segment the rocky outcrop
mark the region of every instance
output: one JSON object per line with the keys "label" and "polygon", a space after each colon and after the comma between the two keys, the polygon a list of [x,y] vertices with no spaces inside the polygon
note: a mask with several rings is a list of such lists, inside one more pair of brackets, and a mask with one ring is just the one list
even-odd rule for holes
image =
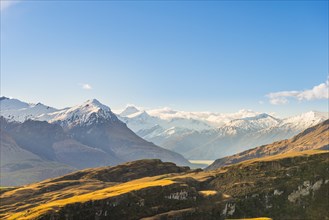
{"label": "rocky outcrop", "polygon": [[307,151],[293,154],[289,154],[244,162],[240,164],[224,167],[221,169],[228,169],[225,173],[220,174],[213,180],[208,185],[219,191],[225,192],[235,198],[236,209],[231,218],[236,218],[246,216],[250,217],[267,216],[276,219],[322,219],[329,218],[329,214],[324,207],[329,201],[327,196],[329,192],[329,157],[329,153],[319,153],[323,151]]}

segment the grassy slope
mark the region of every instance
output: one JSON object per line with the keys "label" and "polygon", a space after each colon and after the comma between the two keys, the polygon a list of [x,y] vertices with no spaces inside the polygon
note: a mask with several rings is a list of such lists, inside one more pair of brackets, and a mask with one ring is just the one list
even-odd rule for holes
{"label": "grassy slope", "polygon": [[164,186],[168,185],[173,184],[173,181],[165,179],[158,180],[155,178],[147,177],[149,178],[145,178],[133,181],[102,189],[92,192],[80,195],[78,195],[65,199],[56,200],[49,202],[45,204],[41,204],[33,208],[29,209],[29,212],[24,211],[13,214],[8,212],[9,215],[3,216],[9,220],[12,219],[33,219],[46,213],[46,212],[58,210],[60,208],[67,205],[77,203],[75,202],[83,203],[92,200],[97,200],[104,199],[117,196],[134,191],[150,187],[159,186]]}
{"label": "grassy slope", "polygon": [[242,152],[234,155],[222,158],[217,160],[211,165],[206,169],[209,170],[219,168],[219,167],[237,163],[242,161],[249,160],[254,158],[267,157],[267,156],[283,154],[292,152],[309,150],[316,149],[321,149],[328,148],[329,144],[329,120],[327,120],[313,127],[307,129],[290,139],[275,142],[271,144],[261,146],[248,150]]}
{"label": "grassy slope", "polygon": [[[2,193],[1,198],[0,218],[9,218],[13,213],[15,218],[22,218],[27,210],[30,214],[25,217],[27,218],[32,212],[34,216],[47,211],[56,209],[57,205],[63,206],[72,203],[90,200],[97,198],[102,199],[102,194],[104,198],[111,197],[129,192],[129,190],[136,190],[154,186],[155,185],[159,186],[171,182],[166,180],[162,182],[154,178],[149,179],[147,178],[134,181],[131,181],[143,177],[155,176],[170,173],[181,173],[189,170],[189,167],[178,167],[174,164],[169,162],[162,162],[156,159],[151,159],[147,160],[143,160],[130,162],[113,167],[104,167],[87,169],[71,173],[64,176],[46,180],[41,182],[16,188],[10,192]],[[126,185],[123,183],[130,181],[131,184]],[[17,204],[21,207],[17,210]],[[111,188],[114,186],[118,186],[118,188]],[[46,203],[48,206],[41,206]]]}
{"label": "grassy slope", "polygon": [[[95,179],[73,179],[69,180],[59,178],[25,186],[1,193],[1,199],[0,218],[5,219],[35,219],[45,214],[59,211],[71,204],[72,205],[79,203],[84,204],[90,201],[98,201],[136,193],[143,190],[148,190],[144,197],[145,198],[150,195],[157,196],[156,188],[173,186],[172,192],[178,191],[174,186],[178,184],[182,187],[197,188],[200,195],[194,205],[202,206],[210,212],[208,208],[222,201],[225,196],[228,200],[232,197],[224,195],[220,196],[222,192],[227,193],[237,198],[237,203],[241,206],[238,212],[240,216],[231,216],[238,217],[244,216],[249,217],[265,216],[261,211],[253,212],[244,211],[243,206],[248,205],[252,207],[254,203],[249,204],[240,199],[253,194],[258,193],[261,198],[262,193],[268,193],[273,191],[277,187],[286,187],[289,192],[298,188],[298,184],[302,184],[304,180],[301,178],[312,179],[313,174],[304,168],[309,165],[311,169],[321,174],[321,169],[328,166],[329,162],[329,151],[311,150],[313,151],[296,152],[247,161],[239,164],[221,168],[216,170],[206,172],[198,171],[188,172],[180,174],[167,174],[151,177],[147,177],[122,183],[106,182]],[[194,206],[188,206],[180,207],[178,203],[174,203],[174,209],[185,209]],[[294,168],[294,178],[290,178],[286,176],[292,169],[290,168]],[[299,165],[303,170],[298,171]],[[255,202],[264,202],[260,199]],[[209,199],[209,204],[205,201]],[[256,185],[260,183],[264,185]],[[309,175],[304,175],[304,172]],[[221,206],[216,205],[217,208]]]}

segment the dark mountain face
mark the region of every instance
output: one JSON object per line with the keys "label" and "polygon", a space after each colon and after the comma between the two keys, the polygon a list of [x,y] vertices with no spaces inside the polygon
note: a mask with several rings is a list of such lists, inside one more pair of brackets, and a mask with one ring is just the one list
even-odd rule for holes
{"label": "dark mountain face", "polygon": [[113,154],[105,151],[85,145],[73,139],[58,125],[45,122],[28,120],[23,123],[9,122],[2,119],[1,124],[2,129],[0,130],[1,140],[0,146],[1,148],[1,169],[2,173],[1,180],[1,184],[6,185],[16,185],[29,183],[41,180],[47,178],[65,174],[74,170],[92,167],[117,164],[123,162]]}
{"label": "dark mountain face", "polygon": [[9,121],[2,116],[0,116],[0,126],[2,131],[8,131],[18,126],[19,124],[20,126],[20,123],[15,121]]}
{"label": "dark mountain face", "polygon": [[56,156],[56,160],[62,163],[67,164],[76,168],[79,169],[102,166],[107,165],[113,165],[118,163],[122,161],[113,154],[104,151],[100,149],[88,146],[81,143],[73,139],[67,139],[55,142],[52,147]]}
{"label": "dark mountain face", "polygon": [[9,134],[14,138],[18,145],[24,149],[37,155],[44,160],[56,161],[67,164],[79,169],[83,168],[100,166],[105,165],[111,165],[123,162],[116,157],[113,152],[109,151],[105,152],[99,149],[82,144],[72,138],[68,133],[64,132],[63,128],[56,124],[50,124],[44,121],[36,121],[28,120],[23,123],[11,125],[9,129],[6,129]]}
{"label": "dark mountain face", "polygon": [[10,169],[10,164],[14,164],[20,161],[21,160],[27,160],[40,159],[38,156],[30,152],[25,150],[19,146],[13,138],[6,132],[1,129],[0,128],[1,146],[1,152],[0,157],[1,155],[1,168],[3,168],[7,167],[7,169]]}
{"label": "dark mountain face", "polygon": [[[10,122],[1,117],[1,128],[0,132],[6,132],[7,136],[11,138],[20,149],[36,156],[40,163],[44,164],[43,169],[48,169],[46,162],[50,162],[64,166],[70,166],[72,169],[66,169],[67,173],[73,169],[81,169],[87,168],[112,165],[116,165],[123,162],[141,159],[151,158],[174,162],[181,165],[189,165],[189,162],[179,154],[161,148],[140,138],[133,132],[122,122],[115,117],[111,117],[103,118],[91,113],[91,118],[88,123],[78,124],[75,126],[62,128],[58,123],[51,124],[44,121],[38,121],[28,120],[22,123]],[[24,181],[21,175],[24,169],[35,167],[35,164],[31,165],[29,161],[26,166],[21,164],[21,162],[12,157],[11,169],[7,169],[9,176],[13,167],[19,167],[22,172],[18,173],[16,178],[21,178],[23,182],[19,183],[28,183],[41,180],[44,175],[37,177],[34,175]],[[3,156],[13,155],[8,151],[4,151],[5,143],[1,141],[1,147]],[[10,179],[5,183],[10,185]],[[28,175],[29,171],[25,170],[25,174]],[[11,184],[17,185],[16,181]],[[66,173],[58,172],[61,175]]]}
{"label": "dark mountain face", "polygon": [[122,122],[118,120],[116,121],[108,121],[104,120],[96,124],[85,126],[76,126],[67,131],[68,133],[77,140],[82,143],[93,147],[101,149],[106,152],[112,152],[124,161],[129,161],[148,158],[153,159],[160,159],[164,161],[170,161],[176,163],[180,165],[189,165],[189,162],[187,160],[177,153],[175,153],[157,146],[152,143],[146,141],[138,136],[132,131]]}
{"label": "dark mountain face", "polygon": [[88,126],[76,126],[70,129],[68,129],[68,133],[74,138],[84,144],[104,150],[106,152],[113,152],[112,150],[113,146],[121,141],[129,140],[127,136],[127,138],[120,134],[121,127],[125,125],[119,122],[115,122],[109,121],[103,120],[105,121],[98,122],[97,124],[93,124]]}
{"label": "dark mountain face", "polygon": [[6,131],[14,138],[18,145],[27,150],[35,154],[44,159],[53,161],[57,159],[56,158],[52,145],[57,141],[62,140],[67,138],[67,135],[64,133],[62,128],[58,125],[50,124],[46,122],[28,120],[23,123],[11,128]]}
{"label": "dark mountain face", "polygon": [[8,99],[10,99],[4,96],[2,96],[1,98],[0,96],[0,101],[4,100]]}
{"label": "dark mountain face", "polygon": [[0,170],[1,175],[0,186],[10,186],[23,185],[28,183],[35,182],[40,180],[58,176],[71,172],[75,170],[74,168],[64,164],[58,162],[46,160],[31,152],[24,149],[17,144],[13,137],[4,130],[0,129],[0,159],[1,163]]}

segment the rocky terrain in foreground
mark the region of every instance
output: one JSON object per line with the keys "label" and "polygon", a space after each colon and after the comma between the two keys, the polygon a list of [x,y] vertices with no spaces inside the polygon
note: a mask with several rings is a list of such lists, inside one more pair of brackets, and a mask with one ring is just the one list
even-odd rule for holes
{"label": "rocky terrain in foreground", "polygon": [[14,188],[1,189],[1,197],[0,219],[149,219],[226,219],[260,217],[267,217],[275,219],[328,219],[329,189],[329,151],[323,150],[311,150],[313,151],[295,152],[251,160],[210,171],[192,170],[186,167],[179,167],[172,163],[155,160],[141,160],[112,167],[94,168],[76,172],[57,178],[50,179],[37,183]]}

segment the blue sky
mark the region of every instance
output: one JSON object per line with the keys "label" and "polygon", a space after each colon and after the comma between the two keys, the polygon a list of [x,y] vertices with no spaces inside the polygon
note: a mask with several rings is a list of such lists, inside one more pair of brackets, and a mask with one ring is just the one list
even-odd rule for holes
{"label": "blue sky", "polygon": [[139,2],[99,1],[21,1],[14,3],[2,2],[1,13],[1,95],[13,97],[32,102],[40,102],[60,108],[77,104],[91,98],[95,98],[115,109],[123,107],[129,103],[151,108],[165,106],[180,110],[200,111],[232,112],[243,108],[266,112],[273,112],[285,116],[311,110],[328,111],[328,1],[275,1],[271,2],[253,1],[199,1],[186,2],[178,1],[162,2],[152,1]]}

